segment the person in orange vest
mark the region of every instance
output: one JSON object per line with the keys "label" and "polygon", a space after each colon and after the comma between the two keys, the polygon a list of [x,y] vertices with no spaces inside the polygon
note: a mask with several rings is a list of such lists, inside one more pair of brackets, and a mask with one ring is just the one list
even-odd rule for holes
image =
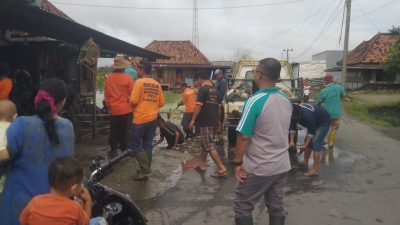
{"label": "person in orange vest", "polygon": [[11,69],[9,64],[5,62],[0,62],[0,100],[10,99],[9,98],[9,96],[13,86],[12,81],[9,77],[11,72]]}
{"label": "person in orange vest", "polygon": [[108,76],[106,80],[104,92],[104,97],[105,103],[111,115],[111,122],[109,140],[110,150],[108,154],[110,158],[115,157],[118,153],[117,149],[124,151],[128,149],[129,139],[129,125],[132,118],[132,107],[129,100],[129,97],[132,91],[134,81],[133,81],[132,77],[124,72],[126,68],[130,67],[130,63],[122,56],[116,56],[114,59],[114,64],[110,67],[113,68],[113,73]]}
{"label": "person in orange vest", "polygon": [[185,133],[186,139],[193,138],[194,136],[193,132],[193,128],[189,128],[189,122],[191,121],[194,110],[196,104],[196,100],[197,90],[194,88],[190,86],[183,82],[182,87],[183,91],[182,96],[182,100],[178,105],[178,106],[183,105],[185,105],[185,112],[182,119],[181,124]]}
{"label": "person in orange vest", "polygon": [[137,180],[147,180],[152,174],[151,169],[152,157],[153,141],[156,134],[156,130],[158,122],[159,109],[165,105],[163,92],[161,86],[158,82],[151,78],[152,63],[142,58],[137,66],[139,79],[135,81],[130,100],[134,110],[134,116],[131,127],[131,148],[135,156],[139,167],[132,179]]}

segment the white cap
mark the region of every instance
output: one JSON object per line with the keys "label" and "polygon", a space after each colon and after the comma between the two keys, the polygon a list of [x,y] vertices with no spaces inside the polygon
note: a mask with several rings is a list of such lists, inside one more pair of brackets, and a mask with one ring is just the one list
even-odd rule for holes
{"label": "white cap", "polygon": [[215,76],[217,74],[223,74],[223,71],[220,69],[215,70],[215,74],[214,72]]}

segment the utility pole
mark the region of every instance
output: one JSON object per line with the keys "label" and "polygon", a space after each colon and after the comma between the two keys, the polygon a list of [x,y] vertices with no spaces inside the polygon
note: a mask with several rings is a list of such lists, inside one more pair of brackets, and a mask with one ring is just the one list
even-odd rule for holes
{"label": "utility pole", "polygon": [[192,42],[198,49],[199,45],[199,41],[198,24],[198,0],[193,0],[193,16],[192,23],[193,21],[192,28]]}
{"label": "utility pole", "polygon": [[342,65],[341,84],[344,89],[345,87],[346,82],[347,66],[348,47],[349,41],[350,23],[351,13],[351,0],[346,0],[345,5],[346,3],[346,23],[345,32],[344,47],[343,54]]}
{"label": "utility pole", "polygon": [[288,63],[289,61],[289,51],[293,52],[293,49],[283,49],[283,52],[286,52],[287,59],[286,57]]}

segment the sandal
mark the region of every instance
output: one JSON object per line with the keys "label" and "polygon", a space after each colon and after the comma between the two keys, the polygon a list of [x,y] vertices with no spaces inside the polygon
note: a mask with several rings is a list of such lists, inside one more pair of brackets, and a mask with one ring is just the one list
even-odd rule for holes
{"label": "sandal", "polygon": [[227,172],[226,168],[224,171],[220,172],[221,171],[216,171],[211,174],[211,177],[219,178],[220,177],[225,177],[227,173]]}
{"label": "sandal", "polygon": [[296,164],[298,165],[297,166],[300,168],[304,169],[308,169],[308,164],[303,163],[305,162],[300,162]]}

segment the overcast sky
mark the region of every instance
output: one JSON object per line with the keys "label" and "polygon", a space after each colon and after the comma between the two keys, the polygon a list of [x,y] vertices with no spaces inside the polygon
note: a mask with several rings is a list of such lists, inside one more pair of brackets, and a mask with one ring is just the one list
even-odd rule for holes
{"label": "overcast sky", "polygon": [[[199,30],[200,50],[211,60],[231,60],[237,52],[250,53],[253,58],[271,57],[281,58],[283,49],[288,48],[294,50],[290,54],[291,61],[300,62],[310,60],[312,55],[327,50],[339,50],[343,48],[343,37],[339,46],[339,41],[343,12],[344,0],[198,0],[199,14],[198,18]],[[85,25],[133,44],[144,47],[153,40],[191,40],[192,32],[193,0],[50,0],[57,7],[78,22]],[[393,25],[400,26],[400,0],[353,0],[351,14],[350,50],[361,42],[369,39],[378,32],[386,32]],[[115,6],[121,8],[68,5],[56,3],[67,3],[106,6]],[[257,5],[257,7],[235,7]],[[153,9],[137,9],[133,7],[148,8]]]}

